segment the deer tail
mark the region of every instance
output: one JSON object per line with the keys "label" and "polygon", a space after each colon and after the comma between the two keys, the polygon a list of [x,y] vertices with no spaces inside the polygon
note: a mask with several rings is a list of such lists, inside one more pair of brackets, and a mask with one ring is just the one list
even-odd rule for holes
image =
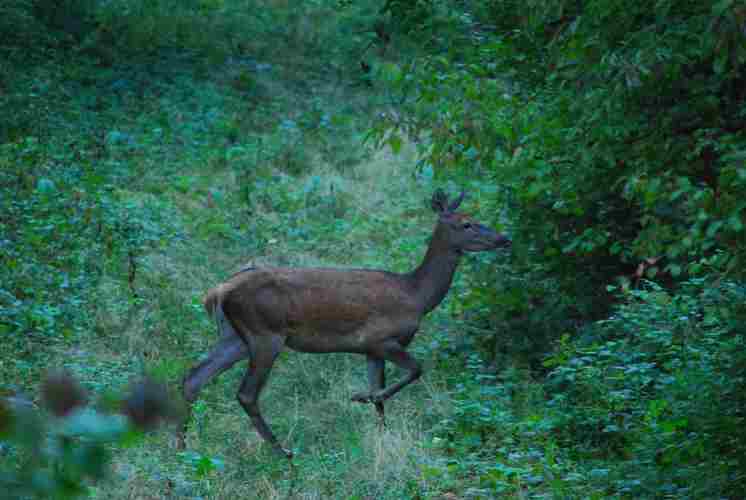
{"label": "deer tail", "polygon": [[214,319],[218,333],[221,337],[225,337],[233,335],[237,335],[237,333],[227,316],[225,315],[222,304],[222,286],[217,286],[208,292],[204,300],[204,306],[209,316]]}
{"label": "deer tail", "polygon": [[209,290],[204,300],[204,306],[207,313],[210,317],[215,317],[220,300],[220,288],[219,286]]}
{"label": "deer tail", "polygon": [[[225,314],[222,307],[223,293],[225,289],[225,282],[223,284],[216,286],[208,291],[204,299],[204,306],[207,314],[215,320],[217,327],[218,333],[223,336],[232,334],[236,335],[238,333],[229,319]],[[231,278],[232,280],[236,275],[256,269],[251,265],[244,267],[234,274]]]}

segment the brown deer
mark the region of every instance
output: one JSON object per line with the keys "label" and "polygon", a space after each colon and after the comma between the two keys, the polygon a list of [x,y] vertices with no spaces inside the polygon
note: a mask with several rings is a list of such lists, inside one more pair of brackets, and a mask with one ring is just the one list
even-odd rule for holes
{"label": "brown deer", "polygon": [[[195,400],[199,391],[209,380],[243,359],[250,358],[250,364],[237,395],[238,400],[261,436],[278,452],[292,459],[292,453],[282,448],[260,413],[258,401],[276,358],[285,346],[297,351],[317,353],[344,352],[363,354],[367,357],[370,391],[351,396],[353,401],[374,404],[382,422],[384,414],[383,402],[420,377],[422,370],[419,364],[406,350],[424,316],[438,306],[449,290],[456,268],[463,253],[485,251],[510,245],[510,239],[455,211],[463,200],[464,194],[450,204],[445,194],[437,189],[430,204],[439,217],[422,264],[411,273],[399,274],[377,270],[318,268],[245,268],[207,293],[205,304],[208,313],[215,318],[221,338],[207,358],[189,371],[183,382],[183,394],[188,404]],[[387,360],[406,371],[406,377],[385,387],[384,365]],[[178,436],[178,446],[184,447],[185,424]]]}

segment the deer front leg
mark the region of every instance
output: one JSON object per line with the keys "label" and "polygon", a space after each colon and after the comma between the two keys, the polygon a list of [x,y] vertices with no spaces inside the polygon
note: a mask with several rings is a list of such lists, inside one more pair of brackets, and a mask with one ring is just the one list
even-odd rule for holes
{"label": "deer front leg", "polygon": [[[385,361],[374,357],[368,354],[367,359],[368,377],[370,390],[370,394],[376,393],[384,388],[385,384]],[[384,404],[381,400],[374,403],[379,419],[380,425],[385,427],[385,421]]]}
{"label": "deer front leg", "polygon": [[389,361],[408,372],[406,376],[396,383],[386,388],[368,393],[357,394],[353,396],[352,400],[358,402],[371,402],[375,404],[381,403],[394,395],[406,386],[415,381],[421,376],[422,370],[418,362],[404,350],[404,348],[398,342],[391,340],[377,347],[374,352],[373,356]]}

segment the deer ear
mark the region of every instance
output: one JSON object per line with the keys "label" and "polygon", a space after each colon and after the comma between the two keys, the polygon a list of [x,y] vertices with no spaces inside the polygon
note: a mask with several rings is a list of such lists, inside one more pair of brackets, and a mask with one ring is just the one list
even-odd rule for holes
{"label": "deer ear", "polygon": [[434,212],[439,213],[447,211],[448,207],[448,200],[447,196],[441,189],[437,189],[434,193],[431,200],[431,207]]}
{"label": "deer ear", "polygon": [[462,191],[459,197],[450,204],[447,209],[449,212],[453,212],[459,207],[463,200],[465,196],[465,192],[463,191]]}

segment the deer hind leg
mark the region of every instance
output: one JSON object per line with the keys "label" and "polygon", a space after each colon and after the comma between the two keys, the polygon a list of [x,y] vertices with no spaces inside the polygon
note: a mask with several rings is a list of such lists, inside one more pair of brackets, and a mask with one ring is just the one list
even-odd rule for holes
{"label": "deer hind leg", "polygon": [[261,414],[258,403],[261,392],[264,387],[276,358],[281,351],[285,341],[284,336],[274,335],[263,336],[252,335],[249,339],[251,354],[251,362],[237,395],[237,399],[251,420],[260,436],[277,452],[289,459],[293,456],[292,452],[283,448],[280,444]]}
{"label": "deer hind leg", "polygon": [[231,367],[237,362],[249,356],[249,349],[245,342],[240,338],[236,336],[222,338],[211,351],[207,358],[191,369],[183,380],[183,393],[184,397],[187,402],[193,402],[197,397],[202,388],[212,379]]}
{"label": "deer hind leg", "polygon": [[[385,385],[385,361],[374,357],[368,354],[367,359],[368,378],[370,389],[370,394],[373,394],[383,389]],[[380,425],[385,428],[385,420],[384,405],[383,401],[378,401],[374,403],[379,419]]]}
{"label": "deer hind leg", "polygon": [[187,405],[187,409],[185,417],[176,438],[177,447],[181,449],[185,448],[185,435],[188,429],[188,424],[190,416],[190,405],[197,397],[202,388],[212,379],[227,370],[237,362],[249,356],[249,348],[243,340],[231,332],[224,335],[212,350],[207,358],[192,368],[183,379],[182,392]]}

